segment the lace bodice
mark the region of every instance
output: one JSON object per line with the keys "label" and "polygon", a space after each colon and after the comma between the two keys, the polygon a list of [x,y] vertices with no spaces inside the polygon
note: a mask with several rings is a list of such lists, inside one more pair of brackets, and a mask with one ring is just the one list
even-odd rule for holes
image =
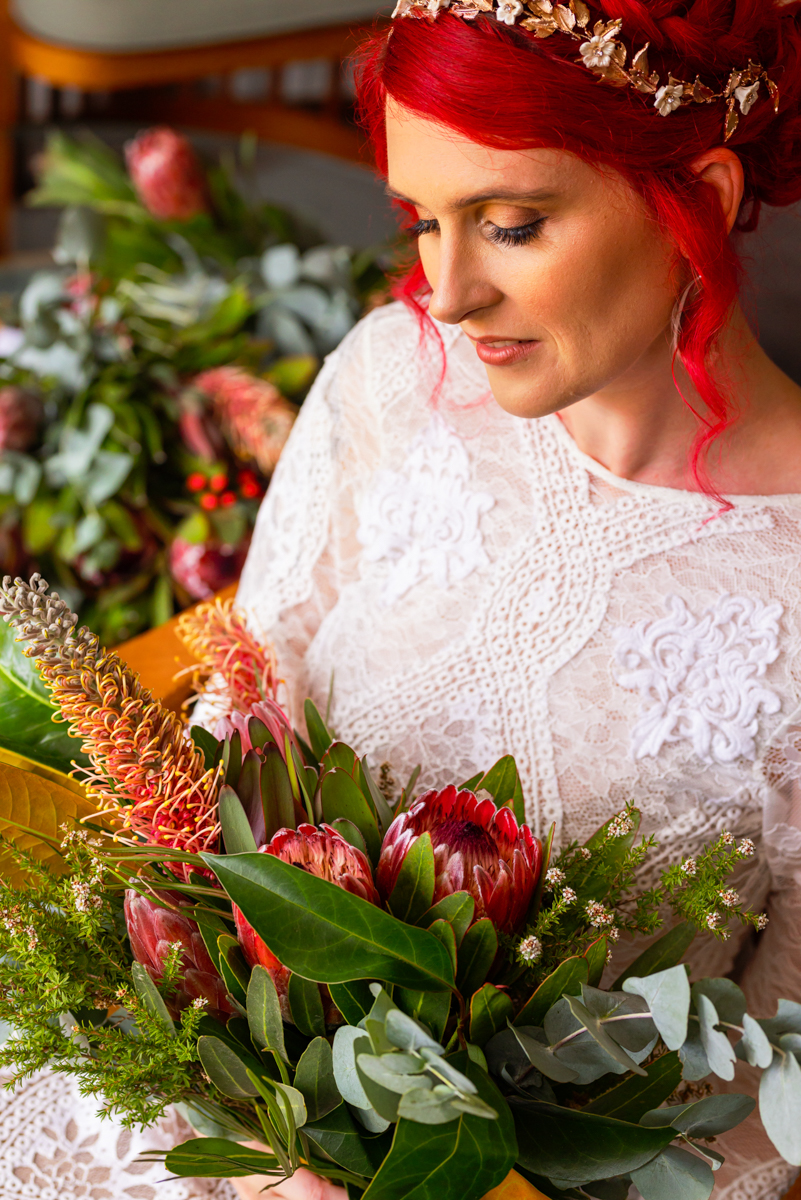
{"label": "lace bodice", "polygon": [[[256,628],[275,644],[296,721],[306,694],[324,708],[331,689],[331,720],[337,734],[377,764],[388,762],[400,784],[420,762],[422,787],[461,781],[512,751],[524,781],[529,819],[540,834],[554,821],[561,840],[584,839],[631,798],[660,843],[656,867],[694,851],[725,829],[754,839],[759,849],[735,885],[752,905],[768,904],[773,922],[756,947],[698,939],[696,975],[727,973],[742,964],[752,1012],[772,1015],[778,995],[801,1001],[801,804],[795,804],[801,697],[801,497],[733,497],[734,509],[722,516],[705,496],[619,480],[579,451],[557,418],[517,419],[496,406],[470,343],[459,332],[440,326],[446,365],[440,387],[440,352],[401,305],[390,305],[368,316],[328,360],[302,413],[262,508],[238,596]],[[726,1200],[775,1200],[793,1179],[754,1120],[730,1139],[715,1195]]]}

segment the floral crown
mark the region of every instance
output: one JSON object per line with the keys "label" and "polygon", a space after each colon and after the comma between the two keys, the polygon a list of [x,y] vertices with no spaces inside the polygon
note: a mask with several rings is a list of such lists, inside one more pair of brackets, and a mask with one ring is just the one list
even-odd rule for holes
{"label": "floral crown", "polygon": [[649,67],[647,43],[629,59],[629,50],[621,39],[623,23],[620,19],[596,22],[590,35],[591,12],[584,0],[567,0],[566,4],[545,0],[398,0],[392,18],[413,17],[433,20],[447,11],[470,22],[483,13],[495,13],[496,20],[510,26],[518,24],[543,39],[558,33],[569,36],[579,44],[580,62],[599,78],[617,87],[631,87],[642,93],[653,95],[655,107],[663,117],[690,103],[706,104],[726,100],[725,141],[735,133],[741,116],[746,116],[757,102],[763,80],[778,112],[780,95],[778,87],[760,63],[749,61],[746,68],[732,70],[724,90],[716,92],[698,78],[691,82],[669,75],[666,83]]}

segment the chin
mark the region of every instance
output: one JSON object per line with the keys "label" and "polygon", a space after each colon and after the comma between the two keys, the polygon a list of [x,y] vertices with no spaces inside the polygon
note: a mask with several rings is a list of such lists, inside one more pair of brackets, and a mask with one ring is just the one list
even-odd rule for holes
{"label": "chin", "polygon": [[546,386],[540,378],[536,380],[521,378],[513,379],[503,370],[488,368],[487,373],[490,389],[499,407],[511,415],[525,419],[534,419],[546,416],[564,409],[584,397],[576,395],[574,391],[566,391],[563,385]]}

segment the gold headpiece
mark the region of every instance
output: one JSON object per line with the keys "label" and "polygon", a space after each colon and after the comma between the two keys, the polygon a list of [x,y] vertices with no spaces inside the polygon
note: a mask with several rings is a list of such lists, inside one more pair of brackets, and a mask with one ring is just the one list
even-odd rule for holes
{"label": "gold headpiece", "polygon": [[653,95],[655,107],[663,117],[690,103],[706,104],[726,100],[725,141],[737,130],[741,115],[746,116],[757,102],[763,80],[778,113],[780,95],[778,86],[769,76],[761,64],[749,61],[747,68],[732,71],[724,90],[717,92],[704,84],[698,76],[693,83],[669,75],[666,83],[650,69],[648,59],[649,42],[633,55],[627,68],[630,53],[622,40],[623,20],[597,21],[589,33],[591,12],[584,0],[568,0],[565,4],[547,0],[398,0],[392,18],[413,17],[433,20],[447,12],[470,22],[483,13],[494,13],[497,21],[512,26],[519,24],[542,40],[560,32],[579,43],[580,63],[602,80],[617,87],[631,87],[642,93]]}

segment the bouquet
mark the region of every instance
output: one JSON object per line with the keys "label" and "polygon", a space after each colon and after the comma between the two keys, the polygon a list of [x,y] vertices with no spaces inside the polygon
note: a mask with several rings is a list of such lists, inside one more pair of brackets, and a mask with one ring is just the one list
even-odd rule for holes
{"label": "bouquet", "polygon": [[[183,635],[199,658],[198,683],[226,713],[212,734],[166,711],[39,578],[2,584],[0,610],[43,678],[57,715],[81,746],[83,786],[34,760],[1,766],[0,811],[6,831],[0,926],[0,1017],[16,1027],[0,1058],[21,1077],[44,1065],[77,1075],[81,1088],[126,1124],[147,1124],[177,1103],[199,1134],[166,1154],[168,1170],[188,1177],[289,1176],[302,1165],[367,1200],[478,1200],[515,1173],[549,1198],[623,1200],[633,1182],[646,1200],[704,1200],[722,1159],[714,1139],[749,1116],[756,1103],[748,1095],[714,1093],[709,1079],[732,1080],[738,1058],[761,1069],[759,1111],[772,1142],[788,1162],[801,1165],[801,1005],[783,999],[772,1019],[754,1019],[731,979],[691,979],[682,959],[695,936],[727,938],[732,920],[762,929],[765,917],[745,910],[727,876],[755,847],[725,833],[699,855],[666,868],[657,887],[640,892],[635,879],[654,842],[638,836],[639,812],[629,805],[580,846],[538,841],[525,824],[521,784],[511,756],[460,785],[420,793],[414,775],[398,793],[387,764],[374,766],[334,736],[324,716],[307,701],[304,732],[293,729],[281,707],[276,663],[231,604],[211,603],[182,619]],[[611,950],[621,934],[655,935],[635,963],[616,975]]]}
{"label": "bouquet", "polygon": [[258,199],[248,178],[253,146],[245,142],[240,161],[204,166],[185,137],[163,128],[143,132],[126,147],[126,163],[99,142],[52,135],[38,165],[39,184],[28,202],[63,208],[52,268],[34,274],[15,308],[0,322],[0,562],[13,574],[45,570],[106,645],[114,645],[164,621],[193,600],[207,598],[239,578],[258,506],[301,404],[323,360],[355,323],[383,276],[373,251],[355,254],[345,247],[325,245],[321,235],[291,214]]}

